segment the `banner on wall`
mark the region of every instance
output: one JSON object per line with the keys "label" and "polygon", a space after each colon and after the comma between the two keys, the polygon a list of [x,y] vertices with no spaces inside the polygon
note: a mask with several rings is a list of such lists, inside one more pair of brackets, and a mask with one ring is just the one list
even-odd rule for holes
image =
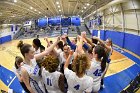
{"label": "banner on wall", "polygon": [[60,26],[61,25],[63,27],[67,27],[72,25],[76,26],[80,26],[81,25],[81,21],[80,17],[75,16],[73,17],[69,17],[65,18],[57,17],[43,18],[37,19],[39,20],[34,22],[39,26],[37,27],[44,27],[48,25],[51,26]]}
{"label": "banner on wall", "polygon": [[48,22],[47,18],[42,18],[38,19],[37,25],[40,27],[44,27],[47,26]]}
{"label": "banner on wall", "polygon": [[61,26],[63,27],[67,27],[71,25],[71,18],[69,17],[67,18],[61,18]]}
{"label": "banner on wall", "polygon": [[48,18],[48,25],[55,26],[59,26],[61,23],[61,18],[59,17],[55,17],[51,18]]}
{"label": "banner on wall", "polygon": [[71,17],[71,24],[75,26],[80,26],[81,25],[80,18],[75,16],[76,17]]}

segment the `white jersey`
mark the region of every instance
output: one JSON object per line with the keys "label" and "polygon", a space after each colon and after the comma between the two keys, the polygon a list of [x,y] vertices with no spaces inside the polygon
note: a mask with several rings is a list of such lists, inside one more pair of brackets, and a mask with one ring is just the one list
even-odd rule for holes
{"label": "white jersey", "polygon": [[107,50],[108,54],[108,59],[110,59],[110,57],[112,54],[113,50],[111,46],[109,46],[111,50],[108,52]]}
{"label": "white jersey", "polygon": [[41,80],[41,77],[39,75],[39,71],[40,69],[37,64],[35,59],[32,59],[31,62],[32,62],[32,66],[25,64],[22,66],[20,67],[24,67],[23,68],[27,70],[25,71],[27,71],[29,75],[29,79],[30,83],[31,86],[34,91],[34,93],[45,93],[45,90],[44,85]]}
{"label": "white jersey", "polygon": [[[59,56],[59,58],[60,64],[64,64],[66,61],[65,57],[64,56],[64,52],[61,52]],[[70,60],[70,64],[72,64],[73,56],[72,56]]]}
{"label": "white jersey", "polygon": [[94,93],[95,92],[99,91],[100,87],[101,79],[102,73],[101,66],[101,62],[97,62],[94,58],[91,63],[90,70],[89,68],[86,72],[87,75],[92,77],[93,79],[93,84],[94,82],[93,88]]}
{"label": "white jersey", "polygon": [[46,68],[43,68],[42,73],[42,78],[48,92],[49,93],[62,93],[59,88],[58,84],[59,78],[61,74],[60,72],[56,71],[52,73],[49,73],[49,72],[44,69]]}
{"label": "white jersey", "polygon": [[39,46],[38,50],[35,50],[35,48],[34,48],[35,54],[37,54],[41,53],[41,50]]}
{"label": "white jersey", "polygon": [[81,78],[78,77],[75,72],[72,71],[67,68],[65,68],[64,73],[67,80],[68,86],[68,92],[66,93],[76,93],[91,92],[92,91],[93,79],[89,76],[85,75]]}
{"label": "white jersey", "polygon": [[19,73],[17,74],[21,75],[21,69],[20,68],[16,69],[17,68],[13,67],[13,72],[15,73]]}
{"label": "white jersey", "polygon": [[19,76],[18,78],[17,73],[20,77],[21,76],[21,69],[20,68],[16,69],[17,68],[13,67],[13,71],[14,73],[17,77],[20,82],[22,82],[20,78]]}
{"label": "white jersey", "polygon": [[61,54],[59,53],[64,52],[60,49],[58,49],[56,50],[57,54]]}

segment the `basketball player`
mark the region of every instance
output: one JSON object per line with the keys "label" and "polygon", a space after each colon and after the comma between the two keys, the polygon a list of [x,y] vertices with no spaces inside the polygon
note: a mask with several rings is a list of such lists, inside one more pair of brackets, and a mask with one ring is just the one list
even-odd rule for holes
{"label": "basketball player", "polygon": [[106,59],[107,59],[105,51],[103,47],[98,45],[94,47],[93,50],[93,58],[91,62],[90,69],[88,69],[86,73],[87,75],[92,77],[93,79],[93,86],[92,84],[93,88],[93,92],[95,93],[98,93],[99,89],[100,89],[101,79],[102,74],[106,67]]}
{"label": "basketball player", "polygon": [[21,68],[21,75],[23,79],[23,81],[28,89],[31,93],[45,93],[45,91],[44,84],[42,84],[41,77],[39,75],[40,68],[39,67],[37,64],[36,60],[41,58],[43,57],[51,51],[53,50],[53,49],[57,44],[60,40],[60,37],[58,37],[56,42],[44,51],[44,52],[34,55],[34,50],[30,44],[27,44],[19,43],[18,48],[19,46],[22,56],[23,54],[24,60],[24,64]]}
{"label": "basketball player", "polygon": [[46,56],[41,64],[41,65],[43,68],[41,76],[42,74],[42,78],[48,92],[49,93],[60,93],[64,92],[64,75],[61,73],[57,71],[56,71],[58,67],[59,63],[59,59],[53,56],[50,55]]}
{"label": "basketball player", "polygon": [[19,56],[16,56],[15,61],[15,68],[13,70],[18,79],[19,80],[22,87],[25,91],[26,93],[30,93],[26,86],[25,85],[21,76],[21,66],[23,65],[22,61],[23,63],[23,59]]}
{"label": "basketball player", "polygon": [[74,60],[72,64],[73,71],[68,69],[68,66],[70,62],[70,60],[73,54],[73,51],[70,51],[70,53],[68,57],[66,63],[65,61],[64,69],[64,73],[68,83],[68,92],[66,93],[84,93],[82,92],[90,93],[92,90],[93,80],[89,75],[88,77],[85,73],[88,68],[89,68],[89,64],[88,57],[87,58],[86,54],[80,54],[80,51],[77,51],[81,49],[83,52],[82,47],[83,40],[81,39],[79,44],[77,48],[79,47],[79,49],[76,49]]}
{"label": "basketball player", "polygon": [[99,41],[105,48],[105,52],[106,52],[108,58],[107,59],[106,63],[106,67],[102,75],[101,86],[102,89],[104,87],[103,83],[103,79],[109,67],[110,61],[111,61],[110,56],[111,56],[113,51],[112,45],[112,41],[109,37],[105,42],[104,44],[104,41],[103,41],[100,39],[94,36],[93,39],[95,39]]}

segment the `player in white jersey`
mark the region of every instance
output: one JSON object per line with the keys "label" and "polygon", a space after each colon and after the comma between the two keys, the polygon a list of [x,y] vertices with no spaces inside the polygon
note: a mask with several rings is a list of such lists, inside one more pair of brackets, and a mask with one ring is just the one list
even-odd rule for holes
{"label": "player in white jersey", "polygon": [[94,36],[93,39],[95,39],[99,41],[103,46],[104,47],[108,58],[107,59],[106,63],[106,67],[102,75],[101,87],[103,87],[103,79],[109,67],[110,61],[111,61],[110,56],[111,56],[113,51],[112,46],[112,41],[109,37],[105,42],[104,44],[104,41],[103,41],[100,39]]}
{"label": "player in white jersey", "polygon": [[107,57],[105,51],[103,47],[99,45],[98,45],[94,47],[93,50],[93,60],[91,62],[90,69],[88,69],[86,73],[87,75],[92,77],[93,79],[93,86],[92,84],[93,88],[93,92],[98,93],[99,89],[100,89],[101,79],[102,74],[106,67],[106,61]]}
{"label": "player in white jersey", "polygon": [[23,54],[24,60],[24,64],[21,68],[21,75],[23,79],[23,81],[28,89],[31,93],[45,93],[44,85],[43,85],[41,81],[41,77],[39,75],[40,68],[39,67],[36,61],[36,60],[41,58],[48,54],[51,50],[52,52],[52,49],[56,46],[60,39],[60,37],[59,37],[56,42],[44,51],[44,52],[34,55],[34,50],[30,44],[27,44],[19,43],[18,46],[20,49],[22,56]]}
{"label": "player in white jersey", "polygon": [[[63,52],[60,53],[58,57],[59,57],[60,65],[60,70],[63,74],[64,72],[64,62],[65,64],[67,57],[68,59],[70,48],[69,46],[65,44],[63,48]],[[71,57],[69,68],[70,69],[71,69],[71,65],[72,63],[73,57]]]}
{"label": "player in white jersey", "polygon": [[15,68],[14,66],[13,70],[17,77],[20,82],[20,83],[22,87],[25,91],[26,93],[30,93],[26,86],[25,85],[21,76],[21,67],[23,64],[23,60],[20,56],[16,56],[15,61]]}
{"label": "player in white jersey", "polygon": [[42,45],[41,44],[40,40],[37,38],[33,40],[32,44],[34,48],[35,52],[35,54],[38,54],[44,51],[45,49],[46,48]]}
{"label": "player in white jersey", "polygon": [[[64,69],[64,73],[67,80],[68,86],[68,92],[66,93],[81,93],[85,92],[86,93],[90,93],[92,91],[93,79],[89,76],[86,75],[85,72],[89,67],[89,63],[88,58],[86,55],[87,54],[80,54],[79,52],[81,52],[77,50],[79,49],[79,50],[81,49],[82,52],[82,44],[83,40],[80,40],[80,42],[75,53],[75,57],[73,62],[72,65],[73,71],[68,69],[68,66],[70,62],[70,60],[73,54],[73,51],[70,51],[70,53],[68,57],[66,63],[65,61]],[[79,53],[78,56],[77,53]],[[80,49],[78,48],[80,47]]]}
{"label": "player in white jersey", "polygon": [[54,56],[49,55],[45,57],[41,64],[42,68],[43,66],[42,73],[42,78],[48,92],[49,93],[60,93],[64,92],[64,75],[61,73],[57,71],[56,71],[58,67],[59,63],[59,59],[58,58]]}
{"label": "player in white jersey", "polygon": [[57,45],[56,47],[57,51],[56,49],[57,54],[61,54],[59,53],[63,52],[63,46],[64,48],[63,43],[61,40]]}
{"label": "player in white jersey", "polygon": [[38,64],[37,64],[35,59],[31,59],[30,61],[32,65],[31,66],[25,63],[24,64],[22,67],[22,69],[25,69],[29,75],[29,79],[31,88],[33,89],[34,93],[45,93],[45,89],[43,84],[41,80],[41,76],[40,78],[39,73],[40,68],[39,68]]}

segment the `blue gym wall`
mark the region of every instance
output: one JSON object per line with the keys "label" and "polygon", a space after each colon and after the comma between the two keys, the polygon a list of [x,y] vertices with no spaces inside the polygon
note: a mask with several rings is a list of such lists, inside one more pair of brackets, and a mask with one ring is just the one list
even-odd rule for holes
{"label": "blue gym wall", "polygon": [[11,41],[12,37],[11,39],[11,35],[7,35],[9,36],[0,37],[0,44],[2,44],[6,42]]}
{"label": "blue gym wall", "polygon": [[93,30],[92,32],[92,36],[98,36],[98,30]]}
{"label": "blue gym wall", "polygon": [[126,49],[131,51],[140,56],[140,36],[135,35],[131,34],[129,34],[125,33],[125,35],[124,42],[125,40],[124,44],[124,48],[126,48]]}
{"label": "blue gym wall", "polygon": [[[106,40],[107,38],[111,38],[113,42],[113,44],[120,46],[122,48],[124,48],[138,55],[139,57],[140,55],[140,36],[135,35],[121,32],[115,31],[105,30],[101,30],[100,32],[100,36],[102,40]],[[98,36],[98,30],[93,30],[92,32],[92,36]]]}
{"label": "blue gym wall", "polygon": [[0,29],[1,30],[0,33],[0,44],[2,44],[8,42],[12,40],[12,34],[16,32],[18,31],[16,30],[18,30],[16,26],[18,25],[13,24],[9,25],[11,26],[4,24],[3,29]]}
{"label": "blue gym wall", "polygon": [[123,41],[124,37],[124,33],[119,32],[115,31],[112,31],[106,30],[105,35],[105,41],[107,38],[111,38],[114,44],[119,45],[117,46],[123,47],[123,43],[124,39]]}

